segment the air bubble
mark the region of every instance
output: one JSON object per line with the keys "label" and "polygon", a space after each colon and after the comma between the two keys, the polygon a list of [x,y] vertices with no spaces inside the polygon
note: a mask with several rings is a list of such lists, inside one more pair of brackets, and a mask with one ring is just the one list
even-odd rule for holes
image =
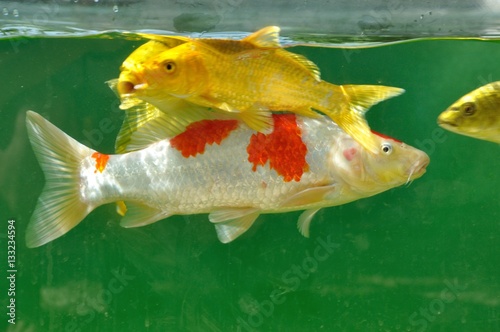
{"label": "air bubble", "polygon": [[117,13],[119,10],[118,5],[114,5],[113,8],[113,12]]}

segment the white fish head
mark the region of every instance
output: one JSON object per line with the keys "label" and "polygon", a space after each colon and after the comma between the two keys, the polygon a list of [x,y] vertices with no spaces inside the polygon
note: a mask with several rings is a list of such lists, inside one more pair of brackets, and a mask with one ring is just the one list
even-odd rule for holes
{"label": "white fish head", "polygon": [[374,194],[408,183],[424,174],[430,161],[428,155],[424,152],[394,139],[377,134],[374,134],[376,139],[379,143],[380,149],[380,153],[374,154],[365,149],[350,136],[344,136],[339,138],[332,156],[332,166],[340,177],[347,183],[352,190],[364,195],[369,195]]}

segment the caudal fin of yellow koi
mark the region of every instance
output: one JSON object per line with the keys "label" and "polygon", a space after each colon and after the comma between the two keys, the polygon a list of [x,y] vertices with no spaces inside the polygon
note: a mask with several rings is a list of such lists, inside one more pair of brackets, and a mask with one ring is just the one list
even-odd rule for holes
{"label": "caudal fin of yellow koi", "polygon": [[375,154],[379,152],[379,147],[377,141],[371,132],[370,128],[365,118],[365,114],[371,106],[375,105],[382,101],[399,95],[403,93],[404,89],[392,87],[372,85],[344,85],[339,87],[348,103],[340,112],[327,114],[347,133],[353,137],[357,141],[365,148]]}
{"label": "caudal fin of yellow koi", "polygon": [[37,159],[45,175],[46,183],[39,198],[32,216],[27,228],[26,237],[26,245],[31,248],[43,245],[63,235],[73,228],[95,208],[82,202],[79,195],[79,167],[83,158],[95,152],[71,138],[41,116],[35,112],[27,111],[26,121],[28,136]]}

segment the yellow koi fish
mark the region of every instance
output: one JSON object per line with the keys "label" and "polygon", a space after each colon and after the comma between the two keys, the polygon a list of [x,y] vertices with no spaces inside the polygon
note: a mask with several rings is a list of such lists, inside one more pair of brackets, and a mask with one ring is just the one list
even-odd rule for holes
{"label": "yellow koi fish", "polygon": [[233,115],[244,122],[251,128],[260,132],[270,130],[272,125],[271,111],[287,111],[310,117],[318,117],[317,111],[324,113],[334,120],[338,125],[372,153],[378,153],[379,149],[378,143],[371,133],[364,116],[365,112],[374,104],[403,93],[403,89],[391,87],[371,85],[335,85],[321,80],[318,67],[303,56],[286,51],[279,44],[279,28],[271,26],[263,29],[241,40],[201,39],[191,39],[184,37],[157,36],[145,35],[152,40],[136,50],[123,63],[117,85],[117,89],[122,99],[126,101],[122,108],[128,108],[127,102],[140,99],[153,105],[163,112],[168,113],[172,108],[172,101],[177,99],[215,111]]}
{"label": "yellow koi fish", "polygon": [[483,86],[465,95],[440,114],[437,121],[440,126],[448,130],[459,134],[489,141],[493,142],[500,143],[500,80]]}

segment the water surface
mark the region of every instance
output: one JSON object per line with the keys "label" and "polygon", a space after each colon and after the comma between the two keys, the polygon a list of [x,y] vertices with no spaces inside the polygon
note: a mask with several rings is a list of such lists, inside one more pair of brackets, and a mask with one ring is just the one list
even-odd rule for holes
{"label": "water surface", "polygon": [[[122,229],[113,205],[99,207],[68,234],[41,248],[27,249],[24,245],[25,229],[45,180],[27,140],[24,119],[26,110],[37,111],[74,138],[102,152],[111,153],[123,114],[114,95],[103,82],[118,76],[120,63],[141,43],[112,34],[106,38],[50,38],[4,39],[0,41],[0,197],[2,247],[5,242],[8,218],[14,219],[17,233],[16,326],[8,325],[5,313],[0,324],[9,331],[500,331],[500,267],[498,257],[500,251],[499,178],[500,153],[498,145],[446,132],[435,125],[438,114],[462,95],[486,83],[500,79],[500,48],[497,42],[470,40],[426,40],[366,49],[338,49],[315,47],[292,47],[291,51],[306,55],[321,68],[323,79],[338,84],[382,84],[406,88],[406,94],[373,107],[368,114],[370,125],[377,131],[399,139],[427,152],[432,160],[427,173],[410,185],[346,205],[320,211],[312,224],[310,240],[297,233],[295,224],[300,212],[261,216],[253,227],[239,239],[228,245],[220,244],[206,215],[176,216],[143,228]],[[0,284],[3,295],[8,286],[3,277]],[[1,296],[1,308],[6,308],[8,299]]]}

